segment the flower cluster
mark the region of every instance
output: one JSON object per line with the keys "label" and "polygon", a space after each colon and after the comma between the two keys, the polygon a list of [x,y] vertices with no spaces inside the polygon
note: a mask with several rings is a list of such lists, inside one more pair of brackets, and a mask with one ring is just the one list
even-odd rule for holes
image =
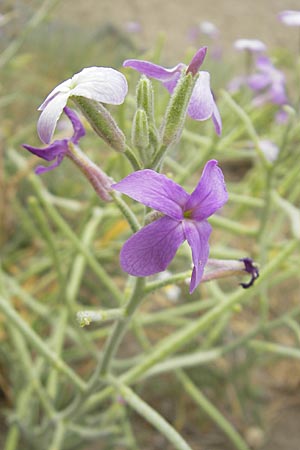
{"label": "flower cluster", "polygon": [[[155,220],[143,227],[129,238],[122,248],[120,256],[121,266],[125,272],[137,277],[144,277],[164,271],[172,261],[180,245],[186,240],[192,251],[193,267],[190,285],[191,294],[201,281],[209,255],[209,239],[212,229],[207,219],[226,203],[228,196],[222,172],[216,160],[211,160],[206,163],[201,178],[193,192],[189,194],[179,185],[164,175],[154,170],[157,166],[153,163],[151,168],[137,169],[137,158],[128,145],[125,154],[137,170],[113,185],[112,179],[86,157],[78,147],[79,141],[85,134],[84,128],[76,113],[66,105],[71,98],[81,110],[99,136],[115,149],[125,148],[125,137],[116,124],[102,103],[118,105],[124,101],[128,88],[125,76],[114,69],[102,67],[93,67],[84,69],[59,85],[50,93],[39,108],[42,112],[37,125],[39,137],[47,146],[43,148],[26,145],[22,146],[33,154],[53,164],[47,167],[39,166],[36,170],[37,175],[49,171],[59,166],[65,157],[70,158],[86,176],[102,199],[108,201],[122,193],[156,211]],[[174,134],[180,136],[179,128],[187,112],[191,118],[201,121],[212,118],[217,135],[221,133],[222,125],[221,118],[210,87],[210,76],[208,72],[199,70],[206,56],[207,48],[203,47],[196,52],[189,65],[181,63],[169,69],[147,61],[130,59],[124,62],[123,66],[135,69],[146,77],[159,80],[171,95],[169,110],[169,116],[180,109],[177,104],[173,107],[179,97],[186,109],[173,123]],[[55,140],[51,143],[56,126],[63,111],[74,126],[72,137]],[[247,81],[253,86],[267,87],[267,79],[272,80],[273,92],[275,83],[266,61],[261,61],[262,75]],[[148,121],[146,112],[141,115],[144,135],[147,143]],[[164,149],[165,140],[161,136],[162,142],[158,150]],[[165,147],[171,146],[171,139]]]}

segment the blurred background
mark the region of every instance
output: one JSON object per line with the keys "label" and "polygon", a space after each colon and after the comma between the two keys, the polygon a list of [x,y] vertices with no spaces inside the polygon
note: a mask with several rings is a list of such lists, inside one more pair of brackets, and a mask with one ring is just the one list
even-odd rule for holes
{"label": "blurred background", "polygon": [[[7,272],[26,282],[29,291],[37,279],[27,281],[25,269],[31,258],[40,257],[41,245],[34,235],[34,225],[26,212],[26,200],[33,190],[26,182],[26,178],[36,164],[36,159],[26,155],[29,164],[26,170],[16,170],[14,156],[5,159],[4,150],[19,149],[22,142],[39,145],[36,133],[37,107],[54,86],[85,67],[95,65],[120,68],[124,59],[152,55],[156,56],[163,64],[172,66],[181,61],[186,61],[194,49],[204,45],[210,46],[206,67],[212,67],[214,88],[224,87],[234,71],[234,67],[240,66],[242,56],[233,49],[233,42],[239,38],[261,39],[276,57],[279,46],[281,61],[289,61],[285,54],[297,55],[299,42],[299,29],[284,27],[276,17],[281,10],[300,8],[300,0],[194,0],[84,0],[80,1],[68,0],[44,2],[45,9],[36,14],[43,3],[38,0],[0,0],[0,97],[0,115],[1,119],[0,138],[0,238],[2,255]],[[299,432],[300,408],[299,392],[300,378],[298,361],[279,360],[273,367],[255,373],[250,388],[246,382],[248,366],[244,367],[245,372],[237,375],[244,396],[249,402],[251,411],[244,414],[263,415],[261,423],[269,428],[269,440],[263,445],[264,450],[299,450],[300,436]],[[85,201],[88,195],[67,176],[69,169],[66,165],[65,171],[45,176],[43,180],[56,195]],[[11,404],[12,395],[7,367],[11,367],[4,348],[1,355],[0,384],[4,408]],[[151,392],[153,404],[161,402],[161,410],[171,415],[174,401],[161,401],[161,392],[174,399],[174,394],[166,378],[157,393]],[[247,428],[247,438],[253,448],[261,448],[263,441],[258,417],[255,426]],[[210,449],[227,448],[215,430],[207,426]],[[203,21],[214,25],[218,31],[216,41],[203,27]],[[233,402],[232,424],[242,414],[239,404]],[[286,293],[284,288],[278,292],[278,311],[285,311],[282,302]],[[212,384],[212,391],[225,381],[217,377]],[[296,298],[299,285],[291,286],[292,298]],[[209,370],[202,376],[211,383],[211,374]],[[192,428],[191,437],[195,433],[195,449],[198,436]],[[5,343],[6,335],[0,333],[0,338]],[[96,162],[101,162],[101,156],[96,154]],[[151,435],[146,425],[143,433]],[[226,413],[226,403],[220,406]],[[76,216],[71,218],[76,224]],[[91,293],[87,289],[86,298]],[[256,405],[257,397],[261,403]],[[159,440],[155,445],[159,449]]]}

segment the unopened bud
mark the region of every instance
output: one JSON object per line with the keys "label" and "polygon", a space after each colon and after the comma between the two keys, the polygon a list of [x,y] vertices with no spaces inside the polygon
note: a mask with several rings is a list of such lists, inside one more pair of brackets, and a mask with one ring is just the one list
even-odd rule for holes
{"label": "unopened bud", "polygon": [[171,144],[176,143],[180,138],[183,128],[188,106],[197,76],[193,76],[191,72],[187,74],[183,74],[178,82],[169,102],[164,119],[161,135],[162,135],[162,144],[167,147]]}
{"label": "unopened bud", "polygon": [[109,112],[101,103],[82,97],[77,96],[73,96],[72,98],[81,111],[88,121],[94,130],[107,144],[115,150],[119,152],[125,152],[125,137],[124,135]]}
{"label": "unopened bud", "polygon": [[143,109],[147,116],[149,122],[153,122],[154,112],[153,114],[154,108],[154,97],[152,84],[149,78],[142,76],[138,82],[136,95],[137,107],[139,109]]}
{"label": "unopened bud", "polygon": [[149,145],[149,129],[147,115],[143,109],[138,109],[135,114],[133,122],[132,133],[132,144],[139,150],[143,152]]}

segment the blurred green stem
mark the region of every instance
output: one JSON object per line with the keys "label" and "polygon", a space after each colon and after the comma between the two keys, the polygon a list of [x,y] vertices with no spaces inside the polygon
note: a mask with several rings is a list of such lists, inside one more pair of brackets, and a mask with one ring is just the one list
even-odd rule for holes
{"label": "blurred green stem", "polygon": [[148,422],[152,425],[172,444],[174,449],[181,450],[192,450],[191,448],[176,430],[156,411],[149,405],[145,402],[138,396],[127,386],[122,383],[117,379],[109,375],[109,380],[112,384],[119,392],[122,396],[128,405],[129,405],[140,415]]}
{"label": "blurred green stem", "polygon": [[177,370],[176,375],[185,390],[196,404],[207,414],[228,437],[234,445],[237,450],[251,450],[246,443],[235,429],[231,424],[219,411],[208,399],[201,391],[182,370]]}

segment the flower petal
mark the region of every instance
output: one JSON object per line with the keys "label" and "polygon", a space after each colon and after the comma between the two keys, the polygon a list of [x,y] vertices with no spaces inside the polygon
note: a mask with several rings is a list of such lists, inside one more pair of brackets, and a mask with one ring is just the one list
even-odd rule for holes
{"label": "flower petal", "polygon": [[282,23],[283,23],[288,26],[300,26],[300,11],[290,10],[285,10],[287,11],[282,11],[278,16]]}
{"label": "flower petal", "polygon": [[190,218],[199,221],[207,218],[224,205],[228,199],[228,194],[226,188],[222,171],[217,165],[219,163],[215,160],[209,160],[206,164],[199,182],[197,186],[191,195],[185,207],[185,211],[190,211]]}
{"label": "flower petal", "polygon": [[124,60],[123,67],[129,67],[151,78],[155,78],[156,79],[164,82],[172,80],[174,75],[178,77],[177,73],[180,73],[185,66],[184,64],[180,63],[173,68],[167,69],[163,67],[147,61],[141,60],[132,59]]}
{"label": "flower petal", "polygon": [[42,112],[38,121],[37,128],[38,133],[41,140],[43,142],[46,144],[50,143],[58,120],[65,106],[66,106],[69,95],[69,91],[64,93],[59,93],[47,103]]}
{"label": "flower petal", "polygon": [[265,74],[254,74],[248,77],[247,82],[248,86],[252,89],[256,91],[257,90],[261,90],[266,88],[271,82],[271,80],[269,76],[264,73]]}
{"label": "flower petal", "polygon": [[67,153],[68,149],[68,141],[67,139],[63,139],[61,140],[57,140],[52,143],[52,144],[45,148],[39,148],[31,146],[24,144],[22,145],[25,149],[29,151],[35,155],[47,161],[53,161],[57,156],[62,154],[63,156]]}
{"label": "flower petal", "polygon": [[35,173],[39,175],[43,173],[48,172],[54,169],[60,165],[65,155],[61,154],[59,155],[58,155],[55,162],[51,165],[47,167],[43,166],[39,166],[35,169]]}
{"label": "flower petal", "polygon": [[210,85],[210,73],[203,71],[199,72],[199,77],[194,87],[188,109],[188,113],[191,118],[202,121],[206,120],[212,116],[214,108],[214,100],[211,92]]}
{"label": "flower petal", "polygon": [[240,50],[246,50],[254,52],[258,52],[265,51],[267,48],[265,44],[261,41],[256,39],[239,39],[234,42],[234,45],[235,49]]}
{"label": "flower petal", "polygon": [[64,107],[64,112],[70,120],[72,124],[74,131],[71,141],[75,144],[78,144],[79,140],[85,135],[85,130],[78,116],[74,111],[67,107]]}
{"label": "flower petal", "polygon": [[196,222],[188,220],[184,220],[184,230],[185,236],[192,251],[193,264],[194,264],[191,280],[190,287],[190,293],[193,292],[200,282],[203,274],[204,268],[208,259],[209,253],[209,240],[210,234],[212,230],[211,225],[206,221]]}
{"label": "flower petal", "polygon": [[84,69],[80,72],[74,75],[71,79],[74,87],[71,90],[71,96],[80,96],[103,103],[118,105],[123,103],[128,91],[127,81],[124,75],[118,71],[107,67],[92,67]]}
{"label": "flower petal", "polygon": [[124,271],[134,276],[148,276],[165,270],[174,257],[179,246],[184,242],[185,238],[182,226],[182,222],[167,217],[163,217],[143,228],[132,236],[124,245],[121,251],[120,258],[121,266]]}
{"label": "flower petal", "polygon": [[189,198],[189,194],[180,186],[164,175],[149,169],[145,169],[132,173],[118,183],[112,185],[112,188],[127,195],[137,201],[156,210],[161,212],[174,219],[180,220],[183,216],[183,207]]}
{"label": "flower petal", "polygon": [[68,79],[63,82],[54,88],[48,95],[44,101],[39,107],[38,109],[39,111],[43,111],[46,107],[57,95],[69,93],[70,90],[72,85],[72,79]]}
{"label": "flower petal", "polygon": [[222,132],[222,121],[219,110],[215,102],[214,101],[214,106],[213,110],[212,119],[214,124],[215,130],[218,136],[220,136]]}
{"label": "flower petal", "polygon": [[187,73],[191,72],[194,76],[195,75],[198,73],[199,69],[203,62],[205,58],[207,51],[207,47],[203,47],[199,49],[193,57],[187,69]]}

